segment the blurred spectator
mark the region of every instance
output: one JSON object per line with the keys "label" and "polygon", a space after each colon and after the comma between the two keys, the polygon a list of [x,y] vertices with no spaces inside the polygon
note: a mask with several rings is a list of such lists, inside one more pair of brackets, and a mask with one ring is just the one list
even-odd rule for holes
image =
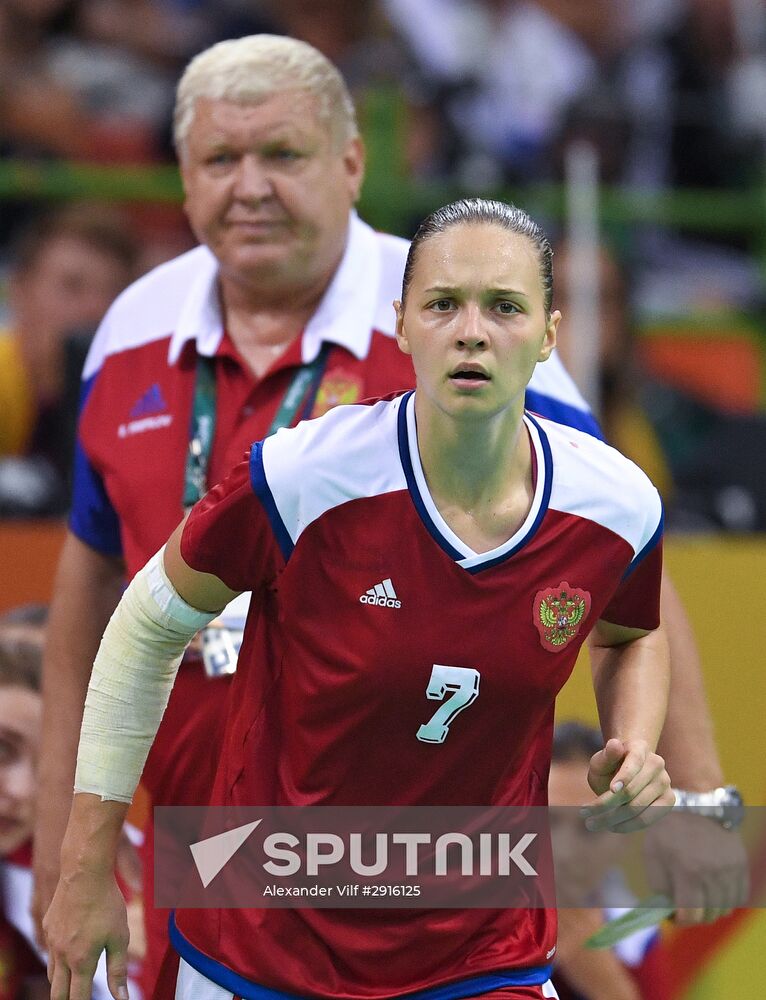
{"label": "blurred spectator", "polygon": [[541,180],[551,175],[550,148],[569,103],[596,83],[599,71],[599,59],[609,48],[617,7],[606,0],[585,4],[499,0],[385,0],[386,9],[440,90],[449,127],[463,138],[463,150],[456,163],[463,182],[491,184],[503,180]]}
{"label": "blurred spectator", "polygon": [[13,150],[42,149],[65,156],[80,156],[85,154],[89,139],[87,115],[73,93],[62,86],[58,86],[50,69],[49,58],[59,41],[68,37],[73,29],[75,2],[70,0],[4,0],[0,7],[0,148]]}
{"label": "blurred spectator", "polygon": [[422,176],[433,172],[435,158],[439,153],[441,118],[433,108],[433,94],[405,37],[396,31],[378,0],[302,0],[264,0],[264,10],[271,18],[277,32],[306,41],[324,54],[338,67],[347,83],[359,112],[363,132],[368,130],[366,116],[369,95],[373,92],[384,93],[391,99],[397,121],[388,123],[401,134],[389,136],[387,140],[402,143],[403,163],[409,173]]}
{"label": "blurred spectator", "polygon": [[82,204],[41,217],[19,234],[12,253],[8,292],[9,322],[0,334],[0,456],[33,456],[43,460],[62,477],[66,477],[71,455],[67,434],[75,414],[67,412],[73,402],[67,398],[67,366],[78,367],[88,340],[114,298],[134,278],[137,249],[120,215],[106,209]]}
{"label": "blurred spectator", "polygon": [[571,138],[586,137],[598,146],[605,180],[632,184],[724,186],[754,178],[762,159],[766,130],[763,116],[753,112],[766,100],[766,7],[758,0],[598,0],[580,4],[565,0],[382,0],[389,17],[406,38],[437,89],[454,154],[445,163],[465,184],[536,181],[562,177],[562,153]]}
{"label": "blurred spectator", "polygon": [[[41,605],[23,605],[0,616],[0,1000],[41,1000],[49,995],[44,955],[35,944],[30,910],[32,888],[31,863],[31,841],[36,794],[36,772],[41,720],[42,699],[40,693],[42,650],[48,609]],[[110,1000],[104,964],[101,960],[93,991],[93,1000]],[[130,981],[131,1000],[140,1000],[137,983]],[[129,974],[135,976],[135,966]]]}
{"label": "blurred spectator", "polygon": [[41,645],[38,627],[15,623],[9,626],[0,625],[0,901],[0,999],[11,1000],[26,997],[42,997],[46,995],[47,980],[43,962],[18,926],[23,902],[18,896],[16,872],[29,868],[30,859],[29,842],[32,833],[36,760],[41,718],[40,675]]}
{"label": "blurred spectator", "polygon": [[357,0],[352,5],[345,0],[266,0],[265,7],[282,33],[298,38],[311,44],[337,65],[352,91],[377,79],[398,80],[405,63],[403,48],[393,35],[375,0]]}
{"label": "blurred spectator", "polygon": [[4,0],[0,6],[0,146],[7,152],[28,155],[55,155],[73,159],[134,160],[151,158],[158,150],[163,127],[170,115],[177,67],[207,38],[203,20],[146,0]]}
{"label": "blurred spectator", "polygon": [[[599,258],[599,391],[601,408],[599,418],[607,440],[643,468],[658,488],[666,505],[672,500],[673,483],[670,465],[657,434],[640,398],[641,375],[637,370],[629,300],[625,276],[617,259],[606,246],[601,246]],[[578,338],[592,333],[572,328],[574,317],[570,304],[575,277],[572,251],[565,242],[560,242],[555,257],[556,280],[553,302],[563,315],[557,348],[568,370],[577,370],[574,361],[578,348]]]}
{"label": "blurred spectator", "polygon": [[[660,939],[656,928],[638,932],[611,950],[588,951],[583,946],[584,941],[605,922],[623,911],[612,907],[602,907],[596,899],[592,909],[562,907],[559,911],[558,942],[554,981],[560,1000],[666,1000],[670,994],[656,946]],[[575,883],[586,878],[589,886],[594,878],[603,876],[604,884],[610,879],[608,894],[611,901],[621,892],[614,882],[616,871],[609,872],[617,860],[621,838],[609,832],[594,834],[585,830],[578,808],[594,798],[586,779],[590,757],[603,747],[600,730],[572,721],[557,725],[554,732],[553,753],[549,781],[549,804],[557,808],[551,813],[553,841],[556,855],[557,888],[563,880]],[[634,904],[625,886],[626,906]]]}
{"label": "blurred spectator", "polygon": [[[669,361],[664,369],[650,371],[638,362],[634,300],[640,303],[643,286],[628,287],[626,274],[616,256],[604,245],[600,252],[599,289],[599,384],[601,403],[600,418],[607,440],[643,468],[658,487],[667,506],[669,527],[681,530],[722,530],[745,532],[766,529],[766,475],[761,464],[751,459],[766,448],[766,417],[761,412],[731,412],[683,386]],[[574,370],[573,359],[578,351],[578,337],[590,336],[590,331],[573,330],[570,303],[574,274],[571,248],[562,243],[557,251],[554,303],[563,315],[557,348],[565,364]],[[683,359],[685,351],[704,347],[684,347],[684,338],[695,331],[693,321],[687,321],[687,330],[681,324],[672,335],[678,344],[677,355]],[[718,364],[727,364],[724,351]],[[709,329],[705,341],[714,343]],[[723,315],[720,319],[724,333],[726,329]]]}

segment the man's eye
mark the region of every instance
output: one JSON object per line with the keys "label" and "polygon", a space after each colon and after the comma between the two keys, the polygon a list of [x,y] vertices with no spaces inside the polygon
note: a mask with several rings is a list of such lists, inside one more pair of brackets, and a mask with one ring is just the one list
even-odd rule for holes
{"label": "man's eye", "polygon": [[219,152],[221,153],[212,154],[208,157],[207,162],[208,164],[213,166],[224,165],[228,165],[234,161],[234,154],[227,152]]}
{"label": "man's eye", "polygon": [[300,158],[301,154],[297,151],[293,149],[284,147],[280,147],[272,150],[269,150],[266,155],[270,159],[282,162],[292,162]]}

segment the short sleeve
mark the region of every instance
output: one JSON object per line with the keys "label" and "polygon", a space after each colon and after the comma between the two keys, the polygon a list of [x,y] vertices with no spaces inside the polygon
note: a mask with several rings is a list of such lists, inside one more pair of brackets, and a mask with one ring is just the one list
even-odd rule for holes
{"label": "short sleeve", "polygon": [[656,629],[660,623],[660,598],[662,567],[662,520],[655,533],[641,552],[635,557],[601,617],[605,621],[622,626],[650,631]]}
{"label": "short sleeve", "polygon": [[72,496],[69,526],[73,534],[92,548],[106,555],[118,556],[122,554],[122,546],[119,519],[110,499],[100,474],[89,459],[84,442],[88,403],[98,375],[93,375],[82,384],[74,460]]}
{"label": "short sleeve", "polygon": [[228,476],[208,492],[193,508],[184,526],[180,546],[183,559],[193,569],[215,575],[234,591],[257,590],[271,581],[285,564],[270,519],[261,499],[252,488],[249,457],[236,466]]}

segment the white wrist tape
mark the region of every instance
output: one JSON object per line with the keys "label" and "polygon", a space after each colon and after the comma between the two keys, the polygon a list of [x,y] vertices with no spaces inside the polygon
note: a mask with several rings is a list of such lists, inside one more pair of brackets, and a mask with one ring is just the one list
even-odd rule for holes
{"label": "white wrist tape", "polygon": [[98,794],[104,800],[131,802],[167,704],[178,667],[186,647],[197,632],[220,613],[196,610],[184,601],[167,578],[162,563],[163,547],[134,578],[122,597],[104,633],[94,664],[85,704],[77,760],[74,791]]}

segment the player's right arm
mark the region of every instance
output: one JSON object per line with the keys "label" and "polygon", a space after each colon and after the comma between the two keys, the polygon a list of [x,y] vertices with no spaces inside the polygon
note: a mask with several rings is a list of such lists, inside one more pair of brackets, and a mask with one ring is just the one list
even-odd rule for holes
{"label": "player's right arm", "polygon": [[123,584],[124,568],[120,557],[106,555],[90,547],[70,531],[64,543],[57,571],[50,610],[43,669],[43,715],[34,842],[34,881],[33,914],[39,944],[43,944],[42,920],[53,896],[59,876],[59,854],[72,800],[76,755],[86,691],[93,661],[104,629],[119,600]]}
{"label": "player's right arm", "polygon": [[237,596],[239,592],[231,589],[212,573],[201,572],[191,567],[185,560],[181,552],[181,541],[185,524],[185,519],[170,537],[164,549],[164,569],[169,582],[184,601],[191,606],[202,611],[218,612]]}
{"label": "player's right arm", "polygon": [[101,952],[106,950],[108,982],[115,1000],[125,1000],[128,932],[125,905],[115,880],[116,850],[125,816],[162,717],[183,652],[193,637],[237,594],[211,573],[198,572],[187,565],[180,552],[181,524],[163,550],[138,573],[122,597],[106,629],[94,663],[83,714],[75,778],[75,795],[61,850],[61,878],[43,923],[48,950],[52,1000],[86,1000],[91,996],[92,978]]}

